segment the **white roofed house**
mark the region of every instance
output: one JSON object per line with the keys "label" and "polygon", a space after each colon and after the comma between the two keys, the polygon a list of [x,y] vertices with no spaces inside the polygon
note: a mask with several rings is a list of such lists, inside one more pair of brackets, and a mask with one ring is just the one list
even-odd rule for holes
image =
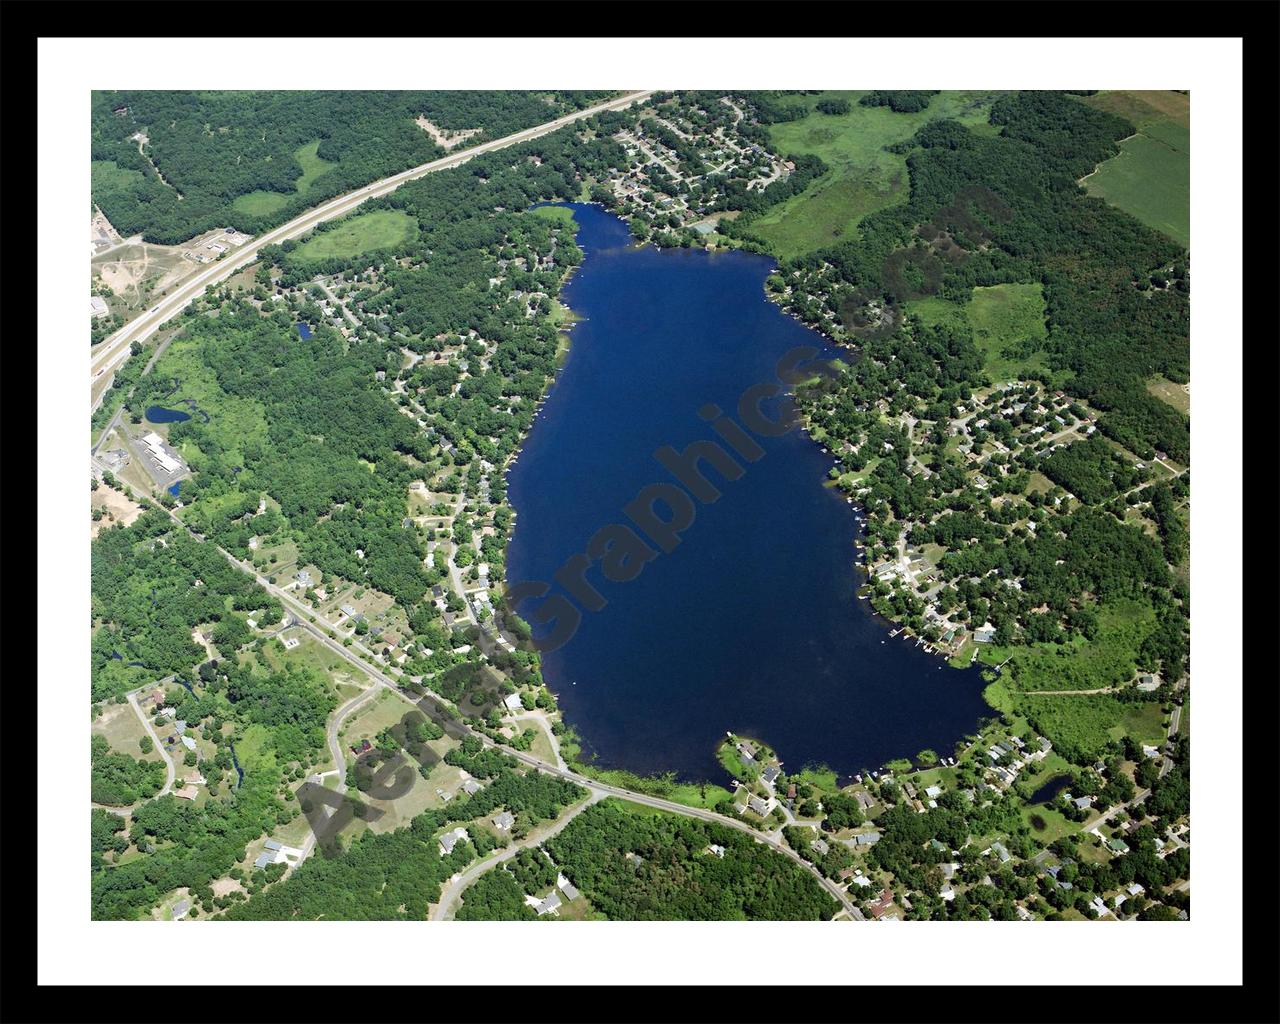
{"label": "white roofed house", "polygon": [[547,897],[537,904],[536,911],[539,916],[549,913],[555,912],[562,904],[562,900],[559,892],[553,890]]}
{"label": "white roofed house", "polygon": [[439,847],[441,856],[445,856],[451,853],[457,844],[459,842],[469,838],[467,830],[462,827],[458,827],[439,837]]}
{"label": "white roofed house", "polygon": [[567,901],[571,901],[580,895],[579,891],[563,873],[559,873],[557,877],[557,885]]}

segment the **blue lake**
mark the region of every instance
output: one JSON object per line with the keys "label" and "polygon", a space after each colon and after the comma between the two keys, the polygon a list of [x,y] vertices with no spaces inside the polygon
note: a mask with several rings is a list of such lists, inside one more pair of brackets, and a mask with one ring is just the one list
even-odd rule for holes
{"label": "blue lake", "polygon": [[[977,669],[956,670],[899,637],[856,596],[857,510],[824,483],[833,460],[797,428],[776,437],[751,436],[764,451],[731,482],[701,463],[722,498],[696,507],[695,517],[670,553],[659,553],[629,582],[609,582],[595,563],[585,575],[607,603],[600,611],[584,611],[571,640],[543,655],[544,677],[598,765],[648,773],[674,771],[683,779],[724,778],[713,751],[727,730],[757,737],[776,748],[790,769],[823,762],[845,775],[932,747],[942,754],[992,710],[981,700],[982,679]],[[554,581],[558,569],[606,524],[631,524],[622,509],[647,485],[677,481],[652,455],[659,447],[718,439],[697,412],[711,402],[737,418],[738,399],[752,385],[776,382],[780,356],[802,344],[825,350],[823,339],[767,301],[762,286],[774,263],[759,255],[632,247],[625,223],[597,207],[573,203],[586,260],[567,286],[562,299],[585,320],[573,327],[571,351],[509,476],[509,493],[518,518],[508,557],[508,581],[547,581],[551,594],[517,605],[526,620],[565,589]]]}
{"label": "blue lake", "polygon": [[296,325],[300,339],[307,340],[312,337],[312,332],[308,324],[304,323],[297,323]]}
{"label": "blue lake", "polygon": [[151,406],[146,409],[145,418],[149,421],[157,424],[179,422],[191,419],[191,415],[187,412],[169,409],[158,406]]}

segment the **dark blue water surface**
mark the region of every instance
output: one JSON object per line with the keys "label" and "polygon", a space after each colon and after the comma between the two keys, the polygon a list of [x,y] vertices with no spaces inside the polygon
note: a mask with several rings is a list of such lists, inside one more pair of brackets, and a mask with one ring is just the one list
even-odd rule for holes
{"label": "dark blue water surface", "polygon": [[[797,427],[779,438],[756,438],[766,452],[733,482],[705,470],[723,497],[696,507],[696,517],[672,553],[660,553],[630,582],[609,582],[595,564],[586,575],[608,603],[601,611],[583,611],[581,624],[568,643],[543,655],[544,678],[599,765],[643,773],[674,771],[686,779],[723,777],[713,750],[727,730],[757,737],[776,748],[791,769],[816,761],[847,774],[928,748],[944,752],[992,710],[982,701],[978,670],[954,670],[890,630],[856,595],[856,509],[824,482],[833,461]],[[561,595],[554,573],[604,525],[629,522],[622,509],[646,485],[676,480],[653,456],[656,449],[717,437],[697,413],[710,402],[732,413],[746,388],[775,382],[778,358],[801,344],[823,349],[823,339],[767,301],[762,287],[773,261],[753,254],[631,247],[626,224],[595,206],[574,204],[585,261],[562,297],[584,320],[572,330],[572,349],[509,477],[509,493],[518,516],[508,558],[508,581],[545,580]],[[527,599],[517,609],[530,620],[545,599]]]}
{"label": "dark blue water surface", "polygon": [[299,322],[296,325],[300,338],[304,340],[308,340],[312,337],[312,333],[308,324]]}
{"label": "dark blue water surface", "polygon": [[1069,786],[1072,780],[1071,775],[1058,775],[1047,781],[1031,796],[1030,803],[1035,804],[1047,802],[1053,799],[1061,792]]}
{"label": "dark blue water surface", "polygon": [[148,421],[158,424],[180,422],[191,419],[191,415],[187,412],[165,408],[154,405],[146,408],[145,417]]}
{"label": "dark blue water surface", "polygon": [[181,481],[175,483],[168,488],[169,493],[175,496],[175,497],[179,495]]}

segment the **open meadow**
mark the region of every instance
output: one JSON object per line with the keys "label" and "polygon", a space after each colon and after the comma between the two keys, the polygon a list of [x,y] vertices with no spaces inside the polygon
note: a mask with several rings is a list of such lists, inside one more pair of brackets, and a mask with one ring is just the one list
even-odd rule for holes
{"label": "open meadow", "polygon": [[[926,109],[913,113],[897,113],[886,107],[865,107],[857,104],[864,91],[833,91],[802,97],[811,113],[798,120],[768,126],[774,149],[786,156],[814,153],[831,167],[800,194],[772,208],[752,223],[750,232],[765,239],[782,258],[790,258],[857,237],[857,224],[867,215],[907,200],[909,183],[905,155],[887,152],[885,147],[909,139],[926,121],[951,117],[976,131],[995,133],[988,121],[990,107],[999,93],[990,91],[951,91],[934,96]],[[834,115],[815,111],[815,104],[825,99],[846,99],[850,105],[848,113]]]}

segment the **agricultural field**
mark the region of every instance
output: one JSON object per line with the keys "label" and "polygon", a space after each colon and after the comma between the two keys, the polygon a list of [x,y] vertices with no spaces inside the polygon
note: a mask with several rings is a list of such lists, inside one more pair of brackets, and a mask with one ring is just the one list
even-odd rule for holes
{"label": "agricultural field", "polygon": [[1127,212],[1149,226],[1188,246],[1190,242],[1189,164],[1190,160],[1189,97],[1177,92],[1155,92],[1117,91],[1086,98],[1090,105],[1119,114],[1134,123],[1138,134],[1120,144],[1121,152],[1081,181],[1089,191]]}
{"label": "agricultural field", "polygon": [[[857,237],[857,224],[869,214],[907,200],[909,184],[905,155],[886,152],[883,147],[909,139],[926,121],[952,117],[976,131],[996,131],[988,123],[990,107],[999,93],[988,91],[956,91],[937,94],[925,110],[915,113],[895,113],[887,107],[862,107],[857,102],[864,92],[833,91],[802,98],[812,112],[800,120],[770,125],[769,130],[774,149],[785,156],[815,153],[832,168],[801,193],[773,208],[751,223],[750,233],[762,237],[781,258],[790,258]],[[851,103],[849,113],[834,115],[814,111],[815,103],[828,98],[845,98]]]}
{"label": "agricultural field", "polygon": [[334,257],[351,257],[371,251],[396,247],[416,237],[418,229],[416,221],[409,215],[400,211],[380,210],[355,217],[328,231],[316,233],[295,251],[300,260]]}

